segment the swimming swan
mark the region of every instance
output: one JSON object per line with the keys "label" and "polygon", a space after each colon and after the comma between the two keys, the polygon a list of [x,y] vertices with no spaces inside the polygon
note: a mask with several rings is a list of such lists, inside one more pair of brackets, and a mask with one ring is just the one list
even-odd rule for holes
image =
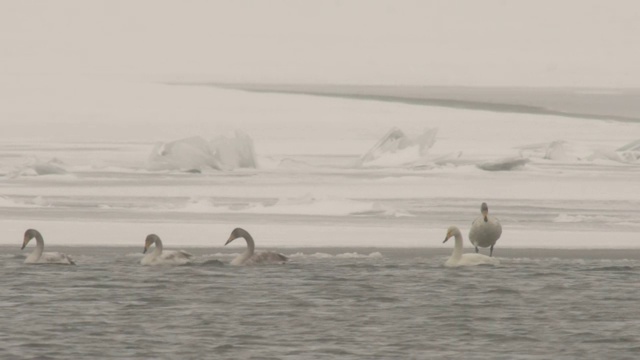
{"label": "swimming swan", "polygon": [[472,253],[463,254],[463,239],[460,230],[455,226],[450,226],[447,231],[446,237],[443,242],[444,244],[451,236],[455,237],[455,245],[454,250],[450,258],[443,264],[448,267],[468,266],[472,266],[484,264],[499,265],[499,260],[485,255]]}
{"label": "swimming swan", "polygon": [[44,241],[40,232],[34,229],[29,229],[25,231],[23,243],[21,250],[25,248],[31,239],[35,238],[37,244],[35,249],[24,261],[25,264],[52,264],[75,265],[75,262],[66,254],[55,252],[43,252],[44,248]]}
{"label": "swimming swan", "polygon": [[471,242],[475,247],[476,254],[478,251],[478,247],[484,247],[482,248],[490,247],[490,256],[492,256],[493,249],[495,244],[500,237],[502,232],[501,224],[497,218],[488,215],[488,208],[487,204],[483,202],[481,206],[481,212],[482,216],[480,216],[473,221],[469,234],[469,238]]}
{"label": "swimming swan", "polygon": [[154,251],[144,256],[140,262],[143,265],[182,265],[190,263],[193,255],[184,251],[163,251],[163,247],[161,239],[156,234],[149,234],[145,240],[145,246],[143,252],[144,255],[152,244],[156,243]]}
{"label": "swimming swan", "polygon": [[271,264],[282,264],[289,260],[288,258],[282,254],[270,251],[255,253],[254,252],[255,245],[252,236],[245,230],[241,228],[236,228],[231,233],[229,238],[225,244],[226,245],[238,238],[245,238],[247,245],[247,250],[230,262],[231,265],[248,265]]}

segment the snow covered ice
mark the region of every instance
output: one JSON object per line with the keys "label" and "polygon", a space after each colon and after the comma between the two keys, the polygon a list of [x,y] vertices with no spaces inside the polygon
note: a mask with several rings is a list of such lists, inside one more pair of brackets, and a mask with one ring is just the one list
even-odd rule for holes
{"label": "snow covered ice", "polygon": [[[6,120],[0,138],[0,202],[1,224],[8,233],[19,233],[32,226],[44,232],[66,234],[57,241],[68,244],[136,245],[149,232],[180,239],[180,245],[221,246],[230,229],[241,225],[260,237],[263,246],[318,246],[441,247],[442,230],[456,224],[465,233],[481,202],[488,201],[505,228],[500,247],[640,247],[633,237],[640,227],[636,213],[640,203],[637,157],[640,124],[542,114],[511,113],[293,94],[257,93],[215,87],[137,83],[95,79],[68,79],[79,86],[26,78],[22,88],[12,89],[0,83],[0,90],[15,100],[0,110],[0,115]],[[38,126],[49,112],[64,114],[64,120],[47,130]],[[91,238],[83,236],[86,228],[98,229]],[[37,110],[27,106],[32,100],[42,104]],[[3,236],[0,243],[15,243],[15,239]],[[25,139],[25,123],[32,129]],[[99,108],[103,116],[90,115]]]}
{"label": "snow covered ice", "polygon": [[201,137],[197,136],[156,145],[148,159],[147,170],[174,170],[200,172],[206,169],[225,170],[232,170],[238,168],[256,168],[257,166],[252,139],[246,134],[237,130],[234,137],[217,136],[213,140],[208,141]]}

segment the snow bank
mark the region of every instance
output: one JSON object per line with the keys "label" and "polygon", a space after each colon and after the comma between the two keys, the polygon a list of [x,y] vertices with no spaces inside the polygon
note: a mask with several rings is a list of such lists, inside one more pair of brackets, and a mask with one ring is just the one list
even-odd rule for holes
{"label": "snow bank", "polygon": [[357,160],[356,167],[390,167],[414,164],[425,159],[428,151],[434,144],[438,129],[426,129],[423,134],[413,138],[406,135],[399,128],[393,127],[368,151]]}
{"label": "snow bank", "polygon": [[201,137],[196,136],[175,141],[156,145],[148,159],[146,167],[150,171],[169,170],[174,170],[196,172],[200,172],[206,169],[225,170],[232,170],[238,168],[258,168],[252,139],[246,134],[237,130],[234,138],[219,136],[209,141]]}

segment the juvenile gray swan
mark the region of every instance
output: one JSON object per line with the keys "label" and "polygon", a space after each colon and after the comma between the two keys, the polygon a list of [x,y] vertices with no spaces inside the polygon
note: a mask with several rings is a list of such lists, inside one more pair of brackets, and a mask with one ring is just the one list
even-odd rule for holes
{"label": "juvenile gray swan", "polygon": [[481,206],[481,215],[473,221],[469,234],[469,238],[471,242],[475,247],[476,254],[479,246],[485,248],[490,247],[490,256],[492,256],[493,249],[495,244],[502,234],[502,228],[498,219],[488,214],[488,208],[487,204],[483,202]]}
{"label": "juvenile gray swan", "polygon": [[247,244],[247,250],[230,262],[231,265],[250,265],[273,264],[282,264],[289,260],[288,258],[282,254],[269,251],[254,253],[255,245],[253,238],[247,231],[241,228],[235,228],[231,233],[225,245],[225,246],[238,238],[244,238]]}
{"label": "juvenile gray swan", "polygon": [[[163,251],[163,245],[161,239],[156,234],[149,234],[145,240],[145,246],[143,252],[145,255],[140,262],[143,265],[184,265],[190,263],[193,255],[184,251]],[[149,247],[155,243],[155,248],[153,252],[146,254],[149,248]]]}
{"label": "juvenile gray swan", "polygon": [[24,234],[23,244],[21,249],[25,249],[28,243],[34,238],[36,239],[36,248],[24,261],[25,264],[52,264],[71,265],[75,265],[75,263],[68,255],[57,252],[43,252],[44,248],[44,241],[40,232],[34,229],[27,229]]}

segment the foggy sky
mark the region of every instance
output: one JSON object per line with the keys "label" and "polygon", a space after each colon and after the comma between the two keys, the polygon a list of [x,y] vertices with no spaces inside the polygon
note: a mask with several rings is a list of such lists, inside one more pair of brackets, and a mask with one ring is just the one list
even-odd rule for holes
{"label": "foggy sky", "polygon": [[640,33],[640,4],[636,1],[588,1],[582,0],[548,1],[379,1],[148,1],[0,1],[0,74],[114,75],[162,80],[201,80],[235,82],[256,82],[454,85],[640,87],[640,49],[637,38]]}

